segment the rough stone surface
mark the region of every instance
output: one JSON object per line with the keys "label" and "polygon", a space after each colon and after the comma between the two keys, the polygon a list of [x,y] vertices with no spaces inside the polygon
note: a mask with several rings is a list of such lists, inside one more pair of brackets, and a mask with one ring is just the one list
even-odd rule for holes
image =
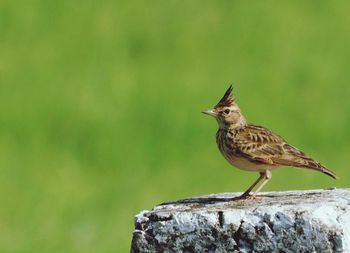
{"label": "rough stone surface", "polygon": [[135,217],[135,228],[132,241],[131,252],[211,252],[286,252],[350,252],[350,189],[332,189],[326,190],[275,192],[261,194],[256,200],[234,200],[240,193],[227,193],[210,195],[167,203],[156,206],[150,211],[143,211]]}

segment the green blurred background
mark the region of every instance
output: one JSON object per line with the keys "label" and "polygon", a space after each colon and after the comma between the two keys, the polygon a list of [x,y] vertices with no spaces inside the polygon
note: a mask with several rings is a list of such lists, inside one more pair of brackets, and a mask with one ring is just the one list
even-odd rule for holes
{"label": "green blurred background", "polygon": [[58,1],[36,0],[24,1],[2,0],[0,4],[0,233],[0,252],[129,252],[134,215],[161,202],[203,194],[244,190],[258,175],[234,169],[222,158],[215,144],[216,121],[199,113],[215,104],[229,85],[234,82],[237,100],[249,121],[266,126],[280,134],[292,144],[302,149],[338,173],[342,179],[336,181],[319,173],[304,170],[284,169],[275,172],[265,190],[280,190],[343,187],[348,187],[350,120],[350,28],[349,1],[150,1]]}

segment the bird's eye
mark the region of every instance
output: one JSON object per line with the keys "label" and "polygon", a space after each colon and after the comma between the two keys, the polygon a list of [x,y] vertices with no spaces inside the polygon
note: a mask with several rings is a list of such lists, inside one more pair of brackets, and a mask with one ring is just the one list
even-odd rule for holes
{"label": "bird's eye", "polygon": [[230,110],[229,109],[225,109],[224,112],[225,114],[229,114]]}

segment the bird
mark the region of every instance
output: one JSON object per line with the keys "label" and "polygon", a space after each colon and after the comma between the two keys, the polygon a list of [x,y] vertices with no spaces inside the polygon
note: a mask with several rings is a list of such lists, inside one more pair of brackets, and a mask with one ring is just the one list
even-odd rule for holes
{"label": "bird", "polygon": [[[232,93],[233,89],[231,84],[221,99],[213,108],[202,112],[215,118],[218,124],[218,129],[216,135],[216,143],[221,153],[230,164],[239,169],[259,173],[259,178],[238,198],[255,198],[257,194],[272,178],[272,171],[284,166],[315,170],[323,173],[337,180],[337,175],[332,171],[310,157],[303,152],[286,142],[283,138],[264,127],[257,125],[248,123],[236,101]],[[262,182],[252,194],[253,190],[260,181]]]}

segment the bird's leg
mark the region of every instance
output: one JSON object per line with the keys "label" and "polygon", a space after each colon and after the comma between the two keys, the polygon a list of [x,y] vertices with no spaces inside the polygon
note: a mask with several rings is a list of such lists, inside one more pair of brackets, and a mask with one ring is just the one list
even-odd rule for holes
{"label": "bird's leg", "polygon": [[239,197],[243,197],[241,198],[249,196],[249,194],[256,185],[265,177],[265,173],[264,172],[260,172],[260,175],[258,179]]}
{"label": "bird's leg", "polygon": [[258,188],[252,195],[253,199],[255,197],[257,193],[261,190],[272,177],[272,175],[271,171],[267,170],[266,170],[264,174],[263,172],[263,175],[265,178],[263,182]]}

